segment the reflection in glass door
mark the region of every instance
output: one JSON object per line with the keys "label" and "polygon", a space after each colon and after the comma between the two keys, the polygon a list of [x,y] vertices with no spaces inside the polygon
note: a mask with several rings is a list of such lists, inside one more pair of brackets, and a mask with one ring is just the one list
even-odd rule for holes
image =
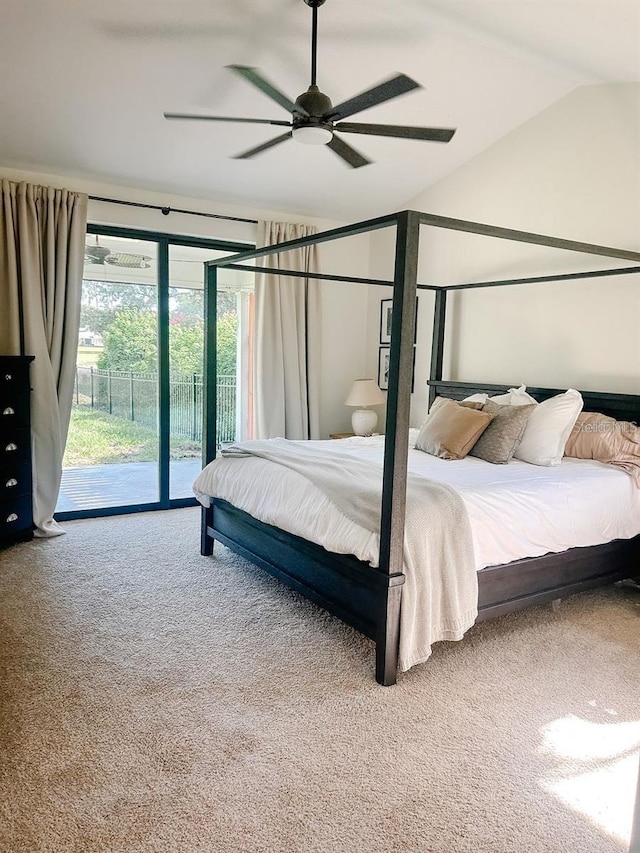
{"label": "reflection in glass door", "polygon": [[[192,483],[202,466],[202,446],[204,375],[204,262],[226,253],[209,249],[172,245],[169,249],[169,332],[170,394],[170,498],[175,499],[193,496]],[[226,275],[220,283],[215,314],[217,349],[217,432],[219,441],[234,441],[247,437],[247,386],[249,358],[247,320],[253,288],[253,274],[226,270]]]}
{"label": "reflection in glass door", "polygon": [[203,350],[207,324],[217,323],[219,365],[218,400],[218,433],[221,441],[247,437],[248,407],[249,313],[253,289],[253,274],[229,270],[221,285],[217,309],[205,318],[204,293],[205,261],[242,250],[247,246],[106,227],[89,226],[85,249],[80,329],[74,400],[56,517],[60,519],[195,504],[191,485],[202,465],[202,437],[204,385]]}
{"label": "reflection in glass door", "polygon": [[95,234],[86,237],[76,382],[68,439],[63,464],[63,477],[57,512],[64,512],[133,504],[145,504],[158,502],[158,279],[157,246],[154,242]]}

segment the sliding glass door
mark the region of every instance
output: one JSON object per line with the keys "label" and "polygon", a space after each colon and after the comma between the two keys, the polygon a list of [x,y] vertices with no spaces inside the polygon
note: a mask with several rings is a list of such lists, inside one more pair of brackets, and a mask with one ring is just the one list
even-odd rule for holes
{"label": "sliding glass door", "polygon": [[221,288],[217,310],[204,317],[204,261],[241,250],[244,246],[91,226],[87,237],[75,393],[56,516],[61,519],[184,505],[194,501],[191,485],[201,467],[204,375],[203,354],[207,323],[217,323],[220,358],[217,397],[222,440],[232,440],[245,434],[248,413],[246,402],[247,334],[241,312],[252,292],[252,276],[231,280],[227,289]]}

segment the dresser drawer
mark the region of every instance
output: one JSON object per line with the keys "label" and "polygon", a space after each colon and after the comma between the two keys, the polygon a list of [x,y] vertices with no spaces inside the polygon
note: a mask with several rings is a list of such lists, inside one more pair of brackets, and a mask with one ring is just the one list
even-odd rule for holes
{"label": "dresser drawer", "polygon": [[25,358],[17,357],[0,357],[0,399],[3,399],[5,395],[17,390],[29,389],[29,367],[30,363],[33,359],[29,357]]}
{"label": "dresser drawer", "polygon": [[30,458],[31,452],[31,442],[30,431],[27,429],[2,430],[0,427],[0,470],[4,471],[6,467],[19,463]]}
{"label": "dresser drawer", "polygon": [[30,494],[32,487],[32,477],[31,466],[28,459],[23,461],[17,461],[1,466],[0,473],[0,503],[6,500],[11,500],[24,495]]}
{"label": "dresser drawer", "polygon": [[10,541],[15,537],[20,538],[27,532],[31,531],[33,527],[32,500],[31,495],[27,495],[11,500],[0,502],[0,543]]}
{"label": "dresser drawer", "polygon": [[30,400],[28,391],[14,389],[8,393],[3,393],[4,389],[0,388],[0,426],[3,430],[7,428],[28,427],[30,419]]}

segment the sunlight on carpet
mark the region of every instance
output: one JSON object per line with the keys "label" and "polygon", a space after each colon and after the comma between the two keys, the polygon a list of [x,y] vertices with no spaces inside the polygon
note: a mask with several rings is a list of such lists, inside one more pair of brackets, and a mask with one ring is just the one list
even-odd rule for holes
{"label": "sunlight on carpet", "polygon": [[[640,752],[640,719],[624,722],[613,722],[618,712],[612,707],[599,707],[595,699],[588,702],[595,711],[599,710],[612,718],[612,722],[596,722],[572,715],[556,720],[544,727],[542,751],[556,757],[560,763],[553,778],[541,781],[542,788],[566,805],[587,818],[614,838],[628,843],[630,832],[630,816],[633,810]],[[583,770],[565,769],[562,762],[569,763],[572,769],[578,764]]]}

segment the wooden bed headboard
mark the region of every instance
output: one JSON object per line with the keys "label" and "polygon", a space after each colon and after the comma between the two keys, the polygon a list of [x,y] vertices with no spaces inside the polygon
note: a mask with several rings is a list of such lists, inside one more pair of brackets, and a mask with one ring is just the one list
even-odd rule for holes
{"label": "wooden bed headboard", "polygon": [[[619,420],[635,422],[640,422],[640,395],[587,391],[581,391],[584,402],[584,411],[593,412],[599,412]],[[430,389],[429,400],[429,406],[437,396],[459,400],[476,393],[487,393],[491,396],[506,392],[512,386],[499,384],[432,380],[427,380]],[[556,389],[533,387],[527,386],[526,391],[539,402],[562,393],[565,389]]]}

